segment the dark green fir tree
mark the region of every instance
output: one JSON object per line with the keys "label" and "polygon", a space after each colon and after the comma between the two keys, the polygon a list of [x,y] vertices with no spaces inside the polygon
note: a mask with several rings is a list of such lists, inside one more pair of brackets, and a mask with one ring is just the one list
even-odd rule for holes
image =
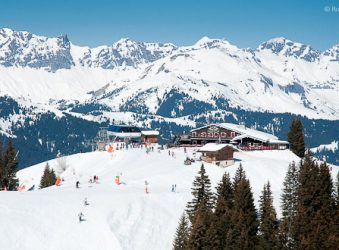
{"label": "dark green fir tree", "polygon": [[292,226],[293,237],[295,241],[295,245],[297,249],[335,249],[338,245],[338,236],[335,232],[337,225],[335,225],[335,217],[336,213],[335,208],[335,200],[333,196],[333,186],[328,167],[325,163],[319,166],[309,155],[306,155],[304,160],[301,164],[300,168],[298,194],[298,202],[296,218]]}
{"label": "dark green fir tree", "polygon": [[210,211],[203,208],[199,207],[196,211],[191,229],[190,235],[188,243],[188,249],[201,250],[207,250],[211,249],[211,244],[210,239],[208,236],[208,232],[210,225]]}
{"label": "dark green fir tree", "polygon": [[209,232],[213,237],[213,242],[215,242],[213,248],[216,249],[224,249],[228,247],[228,243],[226,239],[226,236],[229,231],[231,227],[231,218],[232,214],[234,193],[233,189],[233,185],[229,174],[225,173],[222,178],[216,189],[217,190],[216,199],[216,203],[214,212],[213,217],[214,221],[210,228]]}
{"label": "dark green fir tree", "polygon": [[303,126],[299,118],[294,118],[290,126],[288,134],[288,141],[290,144],[290,148],[293,153],[300,157],[304,157],[305,153],[305,148],[304,137]]}
{"label": "dark green fir tree", "polygon": [[0,164],[2,165],[1,178],[2,183],[1,184],[2,187],[7,189],[8,190],[15,190],[18,185],[18,180],[16,177],[16,172],[18,171],[18,167],[17,154],[13,146],[12,140],[10,138],[9,140],[6,148],[1,158],[2,158]]}
{"label": "dark green fir tree", "polygon": [[259,207],[260,205],[259,212],[260,223],[259,230],[259,249],[263,249],[267,250],[274,249],[278,249],[278,222],[275,209],[273,205],[273,198],[269,181],[264,187],[259,202]]}
{"label": "dark green fir tree", "polygon": [[45,188],[54,185],[56,181],[56,176],[54,170],[50,168],[48,163],[47,162],[43,173],[43,174],[41,178],[40,184],[40,188]]}
{"label": "dark green fir tree", "polygon": [[180,219],[179,224],[177,228],[175,238],[173,244],[173,250],[188,250],[188,243],[190,231],[190,224],[188,219],[184,212]]}
{"label": "dark green fir tree", "polygon": [[234,180],[234,200],[231,218],[231,228],[227,234],[227,240],[229,249],[255,249],[258,245],[258,235],[257,237],[259,222],[257,216],[257,212],[254,203],[253,195],[251,189],[249,181],[247,179],[242,167],[239,167],[236,173]]}
{"label": "dark green fir tree", "polygon": [[202,210],[206,209],[207,210],[212,210],[214,202],[213,201],[213,194],[211,190],[211,183],[209,178],[207,175],[203,163],[200,170],[198,174],[193,182],[192,191],[193,198],[192,201],[188,202],[186,211],[190,220],[192,224],[195,220],[194,217],[197,210],[199,208]]}
{"label": "dark green fir tree", "polygon": [[293,238],[291,234],[291,228],[295,217],[297,212],[298,190],[299,181],[298,179],[299,169],[295,163],[296,162],[292,162],[289,166],[284,180],[283,187],[283,192],[281,198],[281,202],[282,216],[280,225],[279,234],[280,248],[288,249],[293,248]]}

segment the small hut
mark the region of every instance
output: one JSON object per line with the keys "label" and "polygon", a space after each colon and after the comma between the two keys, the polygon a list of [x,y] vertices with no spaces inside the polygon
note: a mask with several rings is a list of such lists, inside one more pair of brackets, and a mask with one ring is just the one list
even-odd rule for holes
{"label": "small hut", "polygon": [[206,162],[214,164],[222,167],[226,167],[234,164],[233,153],[234,153],[234,149],[232,145],[228,144],[207,143],[197,151],[202,153],[201,159]]}
{"label": "small hut", "polygon": [[141,131],[141,138],[142,142],[149,144],[153,143],[157,143],[158,141],[159,131],[151,130],[147,130],[145,131]]}

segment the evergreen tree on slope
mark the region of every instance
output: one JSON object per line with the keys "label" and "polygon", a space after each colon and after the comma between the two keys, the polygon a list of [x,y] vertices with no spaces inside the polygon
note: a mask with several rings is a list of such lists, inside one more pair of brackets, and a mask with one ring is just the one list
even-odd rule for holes
{"label": "evergreen tree on slope", "polygon": [[319,197],[318,204],[319,208],[315,215],[313,222],[314,227],[313,238],[313,245],[319,249],[335,249],[339,244],[338,224],[335,224],[337,218],[336,217],[337,214],[334,194],[333,184],[328,165],[325,162],[319,165],[318,180]]}
{"label": "evergreen tree on slope", "polygon": [[194,219],[191,230],[188,243],[188,249],[193,250],[211,250],[211,244],[210,240],[208,236],[208,232],[210,225],[210,210],[200,207],[198,207],[195,214]]}
{"label": "evergreen tree on slope", "polygon": [[264,187],[262,192],[262,196],[260,196],[259,205],[260,203],[259,215],[260,221],[259,248],[267,250],[274,249],[278,249],[277,247],[278,223],[275,210],[273,206],[273,198],[269,181]]}
{"label": "evergreen tree on slope", "polygon": [[254,249],[257,247],[258,241],[257,235],[259,223],[258,221],[256,208],[255,208],[253,196],[249,182],[246,178],[246,176],[241,166],[240,166],[237,171],[235,175],[234,182],[234,202],[232,211],[231,222],[231,229],[227,235],[227,239],[230,249]]}
{"label": "evergreen tree on slope", "polygon": [[3,181],[4,179],[4,172],[5,168],[4,170],[3,154],[3,148],[2,141],[0,141],[0,189],[1,191],[4,187],[4,183],[3,185],[4,181]]}
{"label": "evergreen tree on slope", "polygon": [[56,176],[54,170],[50,168],[48,163],[47,162],[43,173],[43,174],[41,178],[40,184],[40,188],[45,188],[54,185],[56,181]]}
{"label": "evergreen tree on slope", "polygon": [[173,250],[188,250],[188,242],[190,230],[189,222],[184,212],[182,216],[181,216],[179,224],[176,231],[175,239],[173,245]]}
{"label": "evergreen tree on slope", "polygon": [[292,231],[296,246],[296,249],[331,249],[336,246],[338,236],[335,232],[334,222],[335,212],[335,202],[333,196],[333,187],[331,178],[327,165],[323,164],[319,167],[317,163],[313,161],[309,155],[306,155],[305,159],[302,163],[300,168],[298,194],[298,204],[296,217],[292,227]]}
{"label": "evergreen tree on slope", "polygon": [[288,136],[288,141],[290,144],[290,148],[293,153],[300,157],[304,157],[305,153],[305,146],[304,139],[303,126],[299,118],[294,118],[290,126],[290,129],[287,136]]}
{"label": "evergreen tree on slope", "polygon": [[233,187],[232,182],[228,173],[225,173],[223,176],[221,181],[216,188],[217,192],[216,202],[215,209],[213,216],[212,215],[213,223],[209,230],[209,234],[212,242],[214,242],[213,249],[223,249],[227,248],[228,243],[226,239],[227,234],[231,227],[231,218],[233,206]]}
{"label": "evergreen tree on slope", "polygon": [[12,141],[13,140],[9,139],[7,146],[2,158],[2,170],[3,168],[2,175],[2,186],[7,188],[9,190],[15,190],[18,185],[18,179],[16,178],[16,174],[18,167],[18,163],[16,158],[17,156],[16,152],[13,146]]}
{"label": "evergreen tree on slope", "polygon": [[197,211],[199,207],[202,211],[204,209],[211,210],[213,207],[213,194],[211,191],[211,184],[210,180],[207,175],[203,163],[200,170],[193,183],[192,190],[191,194],[192,192],[193,197],[192,201],[188,202],[186,211],[191,222],[193,224],[195,220],[194,218],[196,211]]}
{"label": "evergreen tree on slope", "polygon": [[289,166],[288,171],[287,171],[283,185],[283,192],[281,198],[281,203],[282,215],[279,232],[279,239],[280,249],[288,249],[293,247],[293,239],[291,236],[291,227],[294,221],[297,212],[298,190],[298,175],[299,171],[297,166],[293,161]]}

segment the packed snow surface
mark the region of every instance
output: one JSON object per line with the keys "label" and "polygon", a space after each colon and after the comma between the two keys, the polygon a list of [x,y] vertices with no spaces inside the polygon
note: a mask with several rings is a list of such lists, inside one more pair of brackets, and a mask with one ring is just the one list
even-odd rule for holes
{"label": "packed snow surface", "polygon": [[[186,155],[183,149],[173,149],[174,157],[170,156],[167,150],[150,152],[146,154],[145,148],[116,150],[111,154],[107,152],[95,152],[71,155],[66,158],[67,170],[60,175],[64,180],[59,187],[53,186],[49,188],[27,192],[0,192],[0,239],[2,249],[13,250],[79,249],[83,250],[88,249],[145,249],[149,250],[170,249],[179,219],[185,208],[186,203],[191,199],[191,185],[202,163],[198,161],[189,166],[184,165]],[[227,168],[222,168],[205,163],[205,167],[214,187],[218,184],[225,170],[233,176],[238,166],[242,164],[251,183],[252,189],[257,203],[263,185],[269,180],[271,182],[275,205],[278,211],[283,180],[290,161],[298,161],[298,157],[289,151],[277,151],[235,152],[235,165]],[[18,171],[19,183],[26,186],[26,190],[33,185],[38,186],[46,162]],[[95,175],[99,176],[99,184],[89,184],[89,179]],[[188,157],[198,157],[200,153],[194,154],[194,149],[187,149]],[[84,215],[85,221],[79,223],[77,215],[81,211]],[[52,160],[48,163],[57,171],[57,160]],[[117,185],[114,180],[118,175],[122,184]],[[149,193],[145,194],[145,181],[148,182]],[[331,166],[333,176],[338,171],[337,167]],[[75,189],[75,183],[80,180],[80,189]],[[170,192],[174,183],[177,187],[176,192]],[[90,205],[84,206],[86,196]]]}

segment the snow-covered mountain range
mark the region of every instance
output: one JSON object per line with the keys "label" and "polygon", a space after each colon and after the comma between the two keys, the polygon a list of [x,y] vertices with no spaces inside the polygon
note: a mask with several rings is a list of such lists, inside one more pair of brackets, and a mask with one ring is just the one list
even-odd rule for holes
{"label": "snow-covered mountain range", "polygon": [[[44,138],[37,130],[46,127],[47,121],[57,123],[61,131],[71,128],[73,135],[77,133],[78,140],[72,152],[79,150],[80,141],[95,133],[94,129],[112,122],[129,122],[145,127],[160,128],[163,139],[167,140],[175,133],[186,131],[190,128],[208,122],[233,122],[246,121],[248,126],[254,125],[264,130],[284,137],[293,114],[305,116],[304,121],[306,132],[312,147],[338,140],[339,96],[339,43],[321,53],[310,46],[282,38],[275,38],[261,44],[255,49],[239,48],[223,39],[213,39],[204,37],[191,46],[176,46],[170,43],[148,43],[122,39],[111,45],[92,48],[73,45],[66,35],[50,38],[5,28],[0,30],[0,136],[15,136],[19,134],[27,141],[29,130],[37,145],[49,150],[47,139],[55,142],[57,136],[50,131],[45,131]],[[93,130],[82,133],[75,131],[75,124],[87,128],[86,122],[94,121],[97,125],[89,125]],[[61,141],[66,142],[69,136],[65,134]],[[31,131],[28,126],[36,126]]]}
{"label": "snow-covered mountain range", "polygon": [[[306,45],[290,41],[284,38],[276,38],[263,43],[256,49],[240,49],[224,40],[204,37],[192,46],[180,47],[170,44],[136,42],[128,39],[122,39],[110,46],[102,46],[95,48],[82,47],[72,44],[65,35],[54,38],[48,38],[25,32],[20,32],[9,29],[0,29],[0,37],[1,93],[12,96],[29,98],[31,101],[45,103],[52,99],[59,100],[63,99],[96,102],[108,106],[114,111],[121,111],[127,100],[132,107],[137,106],[152,114],[157,114],[164,103],[174,95],[185,101],[180,104],[199,101],[218,109],[218,99],[229,106],[249,110],[280,112],[291,112],[317,118],[334,119],[339,118],[339,44],[321,53]],[[172,116],[181,116],[172,110]]]}
{"label": "snow-covered mountain range", "polygon": [[[55,38],[48,38],[25,32],[14,31],[10,29],[0,29],[0,79],[1,93],[16,97],[25,97],[36,103],[46,103],[52,100],[76,100],[84,102],[95,102],[108,106],[114,111],[126,111],[126,101],[133,107],[151,114],[158,114],[164,104],[175,95],[182,100],[181,105],[198,101],[210,105],[216,109],[221,107],[218,102],[247,110],[279,112],[291,112],[316,118],[335,119],[339,118],[339,44],[323,52],[319,52],[309,46],[281,38],[272,39],[259,45],[257,49],[240,49],[225,40],[204,37],[194,45],[181,47],[170,44],[136,42],[128,39],[122,39],[110,46],[102,46],[95,48],[82,47],[72,44],[66,35]],[[171,116],[180,116],[171,106]]]}

